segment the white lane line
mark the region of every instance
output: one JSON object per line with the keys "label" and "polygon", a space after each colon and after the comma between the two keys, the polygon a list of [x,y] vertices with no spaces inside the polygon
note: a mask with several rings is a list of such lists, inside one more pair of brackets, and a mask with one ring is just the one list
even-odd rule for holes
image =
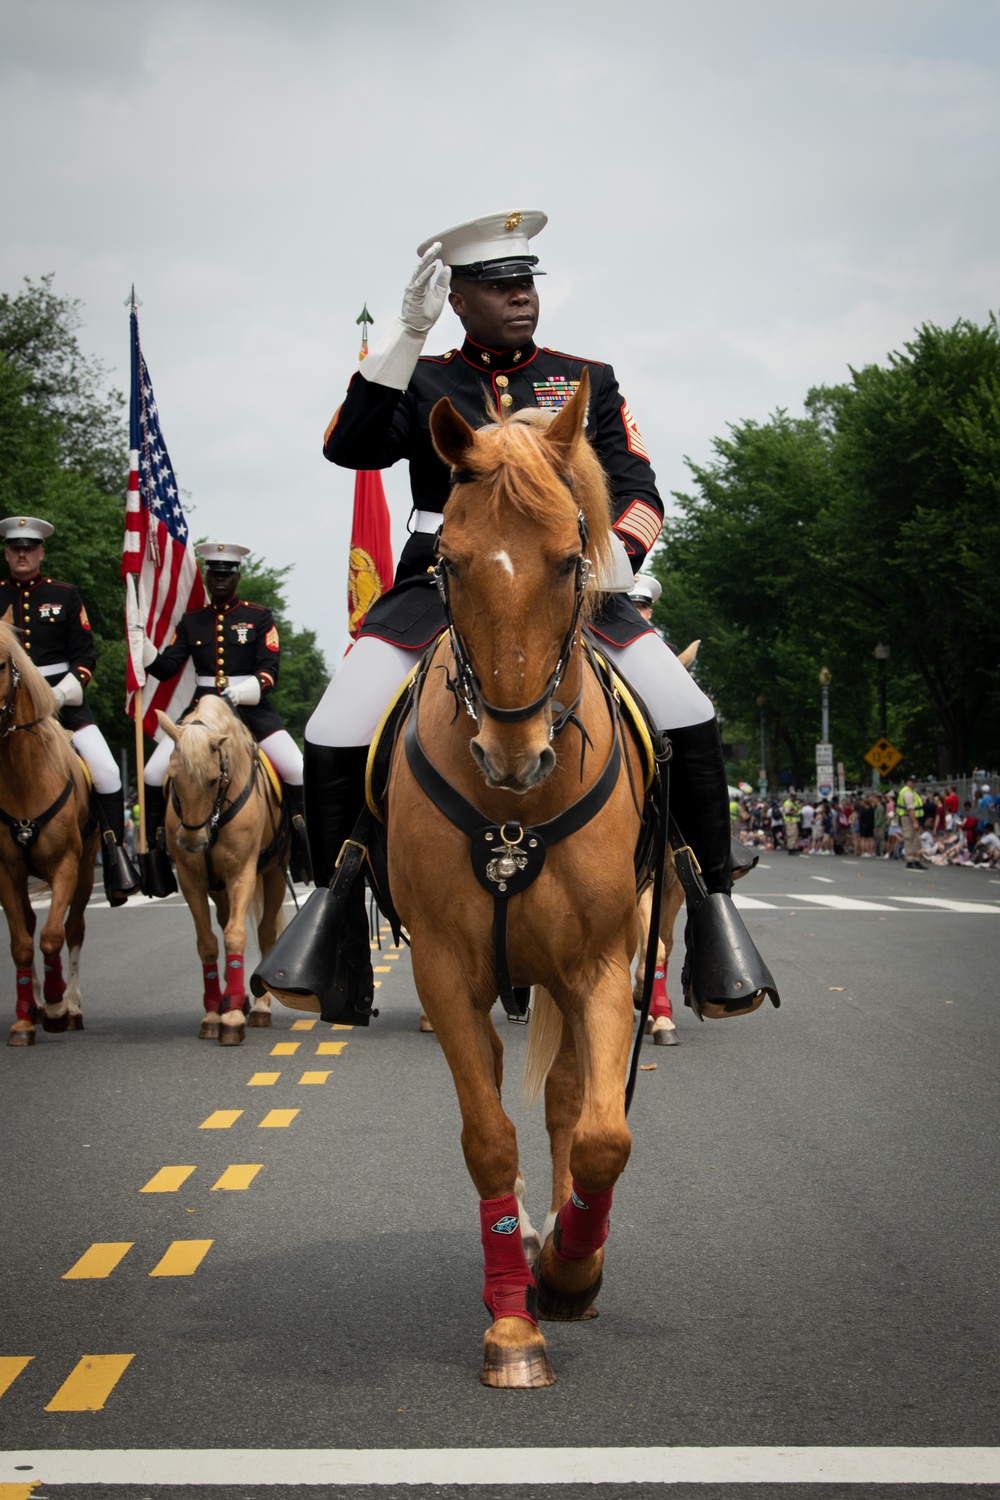
{"label": "white lane line", "polygon": [[808,878],[823,883],[836,883],[832,877],[824,877],[815,875]]}
{"label": "white lane line", "polygon": [[795,899],[802,900],[835,910],[852,911],[897,911],[897,908],[881,903],[868,900],[834,895],[802,893]]}
{"label": "white lane line", "polygon": [[928,908],[961,913],[977,913],[990,912],[1000,914],[1000,905],[953,900],[945,898],[931,897],[917,897],[899,896],[892,899]]}
{"label": "white lane line", "polygon": [[514,1448],[490,1449],[124,1450],[47,1450],[0,1454],[0,1482],[27,1484],[283,1486],[304,1485],[496,1485],[500,1473],[505,1486],[536,1484],[588,1486],[605,1483],[702,1483],[979,1484],[1000,1482],[1000,1448],[994,1447],[788,1447]]}
{"label": "white lane line", "polygon": [[774,903],[747,896],[734,892],[732,897],[733,903],[738,909],[746,910],[767,909],[774,909]]}

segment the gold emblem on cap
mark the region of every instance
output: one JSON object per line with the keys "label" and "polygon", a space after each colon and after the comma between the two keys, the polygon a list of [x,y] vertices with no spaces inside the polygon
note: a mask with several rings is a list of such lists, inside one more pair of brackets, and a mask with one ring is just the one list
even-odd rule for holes
{"label": "gold emblem on cap", "polygon": [[225,550],[225,544],[217,544],[217,552],[221,552]]}
{"label": "gold emblem on cap", "polygon": [[506,231],[510,232],[514,231],[523,219],[523,214],[517,211],[512,211],[506,219],[504,227]]}
{"label": "gold emblem on cap", "polygon": [[26,524],[25,518],[19,518],[18,525],[22,527]]}

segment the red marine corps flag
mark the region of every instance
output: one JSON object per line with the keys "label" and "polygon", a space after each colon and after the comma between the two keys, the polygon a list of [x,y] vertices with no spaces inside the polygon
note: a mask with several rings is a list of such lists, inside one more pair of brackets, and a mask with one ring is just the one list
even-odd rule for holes
{"label": "red marine corps flag", "polygon": [[[356,638],[369,608],[392,583],[393,571],[390,519],[380,471],[358,471],[356,476],[348,587],[349,627],[352,638]],[[359,357],[363,359],[367,353],[367,327],[373,321],[366,306],[357,321],[362,327],[362,344]]]}

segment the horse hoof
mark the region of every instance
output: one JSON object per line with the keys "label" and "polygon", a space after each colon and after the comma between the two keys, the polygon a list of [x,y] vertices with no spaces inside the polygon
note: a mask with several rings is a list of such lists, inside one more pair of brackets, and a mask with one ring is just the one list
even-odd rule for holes
{"label": "horse hoof", "polygon": [[81,1031],[85,1028],[82,1014],[78,1013],[69,1013],[67,1020],[67,1029],[71,1031]]}
{"label": "horse hoof", "polygon": [[644,1029],[644,1034],[648,1035],[652,1033],[654,1025],[654,1018],[651,1016],[647,1016]]}
{"label": "horse hoof", "polygon": [[566,1292],[554,1287],[543,1278],[540,1265],[535,1273],[538,1290],[537,1315],[541,1321],[579,1321],[599,1317],[599,1311],[594,1305],[603,1281],[603,1270],[591,1285],[578,1292]]}
{"label": "horse hoof", "polygon": [[69,1029],[69,1018],[67,1013],[57,1017],[50,1017],[43,1012],[42,1015],[42,1024],[44,1031],[52,1033],[62,1033]]}
{"label": "horse hoof", "polygon": [[434,1028],[425,1014],[421,1013],[419,1024],[419,1032],[427,1034],[434,1034]]}
{"label": "horse hoof", "polygon": [[240,1025],[220,1025],[218,1039],[221,1046],[233,1046],[241,1044],[245,1038],[246,1027],[241,1020]]}
{"label": "horse hoof", "polygon": [[199,1039],[218,1041],[221,1026],[217,1016],[211,1018],[207,1018],[202,1021],[199,1033]]}
{"label": "horse hoof", "polygon": [[252,1009],[248,1017],[249,1025],[254,1028],[263,1028],[272,1026],[272,1018],[270,1010],[260,1010]]}
{"label": "horse hoof", "polygon": [[[486,1333],[483,1344],[484,1356],[480,1381],[486,1386],[499,1389],[538,1389],[553,1385],[557,1381],[547,1356],[544,1339],[538,1330],[523,1319],[504,1318],[499,1320]],[[518,1339],[517,1343],[508,1344],[502,1341],[503,1333]],[[521,1330],[534,1335],[534,1339],[525,1340]],[[503,1325],[519,1324],[522,1328],[504,1329]]]}
{"label": "horse hoof", "polygon": [[36,1039],[35,1027],[29,1022],[16,1021],[11,1028],[8,1038],[8,1046],[17,1047],[23,1047],[34,1046]]}
{"label": "horse hoof", "polygon": [[675,1046],[679,1045],[679,1039],[676,1028],[668,1029],[664,1028],[659,1030],[654,1031],[653,1037],[654,1045],[661,1046]]}

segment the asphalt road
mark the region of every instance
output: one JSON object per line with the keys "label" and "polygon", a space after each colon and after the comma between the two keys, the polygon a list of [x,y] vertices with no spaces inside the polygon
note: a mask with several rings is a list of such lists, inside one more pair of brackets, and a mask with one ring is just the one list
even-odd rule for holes
{"label": "asphalt road", "polygon": [[[1000,881],[977,869],[908,872],[897,862],[773,855],[738,888],[745,917],[782,990],[782,1009],[702,1026],[678,1005],[679,1048],[645,1047],[633,1111],[634,1154],[616,1192],[599,1320],[544,1326],[558,1384],[535,1394],[491,1392],[478,1384],[483,1314],[476,1196],[464,1170],[452,1084],[435,1038],[422,1035],[406,953],[379,961],[381,1014],[369,1030],[293,1029],[297,1016],[276,1005],[275,1025],[230,1050],[197,1040],[201,980],[190,918],[178,898],[111,911],[94,902],[83,960],[85,1032],[39,1036],[36,1047],[0,1053],[4,1137],[0,1389],[0,1500],[351,1495],[588,1495],[644,1497],[1000,1495],[1000,1459],[987,1455],[967,1487],[953,1450],[998,1449],[998,1046],[1000,1027]],[[541,1116],[516,1098],[523,1033],[498,1017],[507,1051],[507,1106],[518,1126],[532,1215],[540,1225],[548,1202],[547,1147]],[[323,1450],[366,1450],[355,1470],[321,1468]],[[896,1447],[919,1454],[884,1479],[878,1455]],[[10,962],[0,993],[14,1018]],[[281,1450],[271,1467],[254,1450]]]}

